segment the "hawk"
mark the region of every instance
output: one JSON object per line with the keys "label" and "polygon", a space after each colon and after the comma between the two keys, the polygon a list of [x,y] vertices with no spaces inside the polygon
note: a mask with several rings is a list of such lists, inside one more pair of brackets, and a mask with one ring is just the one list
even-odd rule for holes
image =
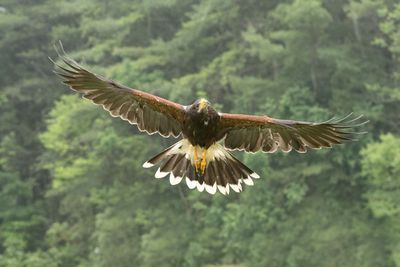
{"label": "hawk", "polygon": [[173,186],[185,180],[189,188],[214,194],[218,191],[225,195],[230,193],[230,189],[236,192],[242,192],[242,185],[254,185],[253,179],[258,179],[260,176],[236,158],[230,151],[237,150],[254,153],[260,150],[267,153],[272,153],[280,149],[285,152],[293,150],[304,154],[308,148],[315,149],[326,147],[352,140],[355,134],[362,134],[351,130],[368,122],[360,122],[361,116],[352,118],[351,114],[341,119],[333,118],[327,121],[319,123],[277,119],[267,116],[221,113],[214,109],[210,102],[203,98],[199,99],[188,105],[182,105],[154,95],[135,89],[130,88],[96,74],[90,71],[68,57],[65,52],[60,56],[62,64],[55,64],[54,72],[62,78],[64,83],[87,99],[91,100],[95,104],[100,105],[114,117],[119,117],[137,126],[140,131],[150,134],[157,133],[164,137],[182,137],[179,141],[155,156],[143,164],[144,169],[159,165],[155,174],[155,178],[163,178],[169,176],[169,181]]}

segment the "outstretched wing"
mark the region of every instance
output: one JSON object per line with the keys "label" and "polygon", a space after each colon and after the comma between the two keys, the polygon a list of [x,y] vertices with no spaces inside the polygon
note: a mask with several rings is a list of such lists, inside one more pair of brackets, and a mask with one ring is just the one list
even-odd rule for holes
{"label": "outstretched wing", "polygon": [[95,104],[102,105],[112,116],[121,118],[128,121],[132,124],[136,124],[141,131],[145,131],[150,134],[157,132],[165,137],[172,135],[177,138],[182,132],[182,124],[185,110],[183,106],[160,97],[124,86],[93,73],[81,66],[73,60],[64,55],[59,55],[63,62],[63,66],[55,63],[56,68],[55,73],[63,78],[63,83],[67,84],[71,89],[82,94],[84,98],[91,100]]}
{"label": "outstretched wing", "polygon": [[267,116],[262,116],[235,114],[229,114],[221,113],[220,128],[220,135],[225,135],[224,146],[229,149],[244,150],[248,152],[255,152],[261,150],[264,152],[273,153],[279,148],[284,152],[288,152],[294,149],[299,152],[303,153],[307,151],[307,147],[315,149],[326,147],[331,147],[335,144],[340,144],[346,141],[353,140],[353,135],[362,134],[361,132],[352,132],[353,128],[360,126],[368,122],[366,121],[359,123],[359,120],[362,116],[351,118],[351,114],[341,119],[332,119],[325,122],[319,123],[274,119]]}

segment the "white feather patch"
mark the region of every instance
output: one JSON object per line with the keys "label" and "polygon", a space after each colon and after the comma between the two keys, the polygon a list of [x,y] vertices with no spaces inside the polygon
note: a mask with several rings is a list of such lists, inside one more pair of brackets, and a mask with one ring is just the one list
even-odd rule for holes
{"label": "white feather patch", "polygon": [[176,178],[172,172],[171,171],[169,178],[169,182],[170,180],[171,185],[175,185],[180,183],[182,179],[182,177],[177,176]]}
{"label": "white feather patch", "polygon": [[160,171],[160,168],[158,168],[157,172],[155,174],[155,178],[157,178],[157,179],[166,177],[168,174],[168,172],[164,172]]}
{"label": "white feather patch", "polygon": [[257,173],[254,172],[250,174],[250,177],[257,179],[261,178],[260,177]]}
{"label": "white feather patch", "polygon": [[145,162],[142,166],[144,168],[149,168],[154,166],[155,165],[149,162]]}
{"label": "white feather patch", "polygon": [[230,186],[235,192],[240,193],[241,190],[240,189],[238,185],[236,184],[230,184]]}
{"label": "white feather patch", "polygon": [[196,181],[197,185],[197,189],[199,192],[203,192],[205,188],[205,183],[200,184],[198,181]]}
{"label": "white feather patch", "polygon": [[217,190],[217,186],[215,182],[212,186],[206,184],[205,187],[206,191],[211,194],[215,194]]}
{"label": "white feather patch", "polygon": [[[186,154],[186,158],[191,160],[191,162],[194,166],[195,151],[196,149],[197,155],[197,159],[201,161],[203,156],[204,150],[205,149],[199,146],[194,146],[186,139],[184,139],[179,142],[178,141],[179,146],[174,147],[169,153],[170,155],[179,153],[180,154]],[[229,158],[231,158],[229,152],[225,150],[223,146],[217,143],[216,143],[212,145],[207,149],[206,158],[206,162],[210,162],[216,159]]]}
{"label": "white feather patch", "polygon": [[193,189],[196,188],[197,182],[198,181],[192,180],[194,181],[190,180],[187,176],[186,178],[186,183],[189,188],[189,189]]}
{"label": "white feather patch", "polygon": [[251,179],[249,175],[246,179],[243,179],[243,182],[247,185],[251,186],[255,184],[254,183],[252,179]]}
{"label": "white feather patch", "polygon": [[208,148],[206,158],[207,162],[209,162],[213,161],[217,159],[231,158],[231,156],[227,150],[221,145],[217,143],[215,143]]}
{"label": "white feather patch", "polygon": [[226,194],[229,194],[230,190],[229,184],[226,184],[225,189]]}
{"label": "white feather patch", "polygon": [[225,187],[221,185],[217,185],[219,191],[224,195],[226,195],[226,188]]}

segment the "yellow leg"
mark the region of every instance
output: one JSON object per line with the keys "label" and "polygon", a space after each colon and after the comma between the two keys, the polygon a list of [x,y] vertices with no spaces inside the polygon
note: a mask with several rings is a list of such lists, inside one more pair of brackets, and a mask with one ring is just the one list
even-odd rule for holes
{"label": "yellow leg", "polygon": [[200,165],[198,159],[197,150],[195,145],[194,148],[194,155],[195,169],[197,173],[200,167]]}
{"label": "yellow leg", "polygon": [[207,149],[204,149],[203,152],[202,159],[200,164],[200,168],[203,175],[204,175],[207,163],[206,160]]}

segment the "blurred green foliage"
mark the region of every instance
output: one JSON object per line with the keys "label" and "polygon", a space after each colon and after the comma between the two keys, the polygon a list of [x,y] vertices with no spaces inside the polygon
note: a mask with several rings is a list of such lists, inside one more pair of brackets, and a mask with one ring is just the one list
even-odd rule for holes
{"label": "blurred green foliage", "polygon": [[[340,0],[248,1],[196,0],[181,1],[75,0],[2,0],[0,7],[0,267],[13,267],[243,266],[294,267],[348,266],[353,267],[400,266],[400,61],[400,4],[394,0]],[[254,186],[239,194],[212,196],[187,189],[186,185],[170,186],[167,181],[153,179],[153,170],[142,169],[142,163],[172,142],[156,136],[146,136],[124,121],[112,118],[101,109],[77,97],[64,87],[51,71],[53,67],[46,56],[56,57],[53,46],[60,39],[71,56],[94,71],[133,87],[186,104],[200,96],[205,96],[224,112],[264,114],[280,118],[322,121],[335,114],[341,116],[351,112],[364,115],[372,121],[364,128],[369,132],[357,142],[310,153],[238,155],[263,177]]]}

